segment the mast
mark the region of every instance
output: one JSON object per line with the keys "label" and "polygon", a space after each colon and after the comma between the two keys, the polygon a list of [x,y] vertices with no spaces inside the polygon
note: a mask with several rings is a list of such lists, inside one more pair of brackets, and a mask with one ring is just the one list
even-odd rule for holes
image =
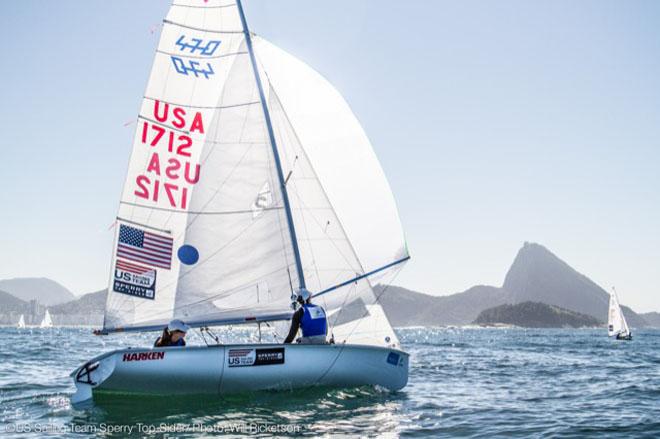
{"label": "mast", "polygon": [[236,0],[236,2],[242,25],[254,75],[258,89],[266,123],[270,142],[272,148],[286,214],[295,260],[300,290],[305,288],[305,281],[297,238],[284,176],[273,130],[269,110],[266,101],[252,45],[251,35],[247,24],[241,2],[241,0]]}

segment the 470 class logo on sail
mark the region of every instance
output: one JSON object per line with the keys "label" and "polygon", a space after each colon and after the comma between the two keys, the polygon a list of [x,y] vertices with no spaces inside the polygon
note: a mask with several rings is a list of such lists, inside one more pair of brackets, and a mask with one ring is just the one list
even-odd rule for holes
{"label": "470 class logo on sail", "polygon": [[[175,44],[181,52],[187,52],[192,55],[196,54],[200,57],[208,56],[212,56],[218,48],[221,42],[220,40],[211,40],[205,41],[199,38],[191,38],[187,40],[185,35],[181,35]],[[188,76],[191,74],[199,78],[201,74],[206,80],[215,73],[211,64],[207,62],[204,68],[199,61],[191,60],[185,60],[180,56],[170,55],[174,68],[177,73]]]}

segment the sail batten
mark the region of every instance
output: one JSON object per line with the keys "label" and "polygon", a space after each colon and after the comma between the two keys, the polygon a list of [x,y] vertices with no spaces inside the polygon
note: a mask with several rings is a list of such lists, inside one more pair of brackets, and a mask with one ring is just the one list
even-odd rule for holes
{"label": "sail batten", "polygon": [[181,4],[173,3],[172,6],[177,7],[182,7],[198,9],[213,9],[220,8],[235,7],[237,3],[233,2],[232,3],[216,5],[197,5]]}
{"label": "sail batten", "polygon": [[189,26],[184,24],[171,21],[167,20],[163,20],[163,23],[166,24],[179,27],[202,32],[206,33],[227,34],[241,34],[245,32],[242,30],[226,30],[206,29],[197,27]]}
{"label": "sail batten", "polygon": [[153,101],[157,101],[179,107],[189,108],[219,110],[220,109],[237,107],[241,106],[254,105],[260,104],[260,101],[253,101],[249,102],[232,104],[221,106],[202,106],[198,105],[186,104],[176,102],[166,101],[162,99],[153,98],[153,97],[146,96],[143,98]]}

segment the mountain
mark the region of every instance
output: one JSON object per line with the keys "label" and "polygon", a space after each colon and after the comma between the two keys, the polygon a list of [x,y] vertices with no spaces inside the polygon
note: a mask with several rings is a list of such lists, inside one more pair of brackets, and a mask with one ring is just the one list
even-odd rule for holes
{"label": "mountain", "polygon": [[596,319],[589,315],[578,313],[556,306],[538,302],[523,302],[514,305],[508,304],[486,309],[480,313],[473,323],[481,325],[488,325],[505,324],[531,328],[560,328],[569,327],[573,328],[602,326],[603,322]]}
{"label": "mountain", "polygon": [[83,325],[102,326],[104,311],[107,294],[107,288],[96,292],[86,294],[74,300],[49,308],[55,323],[61,325]]}
{"label": "mountain", "polygon": [[0,280],[0,289],[25,302],[35,299],[42,305],[51,306],[73,300],[76,298],[70,291],[58,283],[47,278],[16,278],[12,279]]}
{"label": "mountain", "polygon": [[[377,285],[375,289],[380,298],[380,302],[393,326],[427,326],[462,325],[471,323],[483,309],[494,306],[504,304],[506,299],[499,288],[490,286],[475,286],[463,292],[447,296],[433,296],[405,289],[401,287]],[[384,288],[384,294],[380,295]]]}
{"label": "mountain", "polygon": [[34,307],[29,303],[21,300],[6,292],[0,290],[0,324],[5,325],[16,325],[21,315],[23,315],[26,324],[34,324],[36,319],[40,322],[46,309],[36,303]]}
{"label": "mountain", "polygon": [[[519,251],[506,275],[502,287],[480,285],[459,293],[447,296],[432,296],[394,286],[376,286],[377,296],[386,288],[385,294],[380,295],[380,301],[393,326],[451,325],[464,325],[472,323],[483,310],[501,305],[528,302],[540,302],[590,316],[600,321],[604,321],[607,315],[609,297],[608,293],[584,275],[578,272],[541,245],[532,243],[525,243]],[[627,307],[621,306],[630,327],[643,327],[648,325],[644,318]]]}
{"label": "mountain", "polygon": [[107,295],[107,288],[96,292],[86,294],[77,299],[58,305],[51,307],[51,314],[83,314],[92,313],[103,314]]}
{"label": "mountain", "polygon": [[660,313],[656,312],[650,312],[648,313],[640,314],[643,319],[648,323],[648,326],[656,328],[660,328]]}
{"label": "mountain", "polygon": [[4,291],[0,291],[0,313],[25,313],[29,308],[29,304]]}
{"label": "mountain", "polygon": [[47,307],[38,303],[34,304],[21,300],[6,292],[0,290],[0,324],[7,325],[15,325],[22,314],[27,325],[38,325],[44,317],[47,308],[55,325],[93,325],[98,326],[102,325],[107,290],[104,289],[58,305]]}
{"label": "mountain", "polygon": [[[604,319],[608,312],[609,294],[583,274],[579,273],[544,247],[538,244],[526,242],[520,250],[506,276],[502,288],[508,295],[507,303],[519,303],[527,301],[535,301],[557,306],[577,312],[590,315],[600,320]],[[629,308],[621,306],[629,325],[635,327],[646,326],[646,321]]]}

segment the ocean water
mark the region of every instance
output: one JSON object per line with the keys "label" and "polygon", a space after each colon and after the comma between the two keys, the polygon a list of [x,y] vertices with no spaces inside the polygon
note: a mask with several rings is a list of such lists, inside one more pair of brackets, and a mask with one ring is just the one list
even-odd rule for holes
{"label": "ocean water", "polygon": [[[411,354],[409,386],[396,393],[370,387],[342,390],[322,388],[281,392],[265,392],[227,397],[151,398],[104,397],[83,408],[73,408],[68,399],[75,390],[68,373],[85,360],[109,349],[131,346],[150,346],[156,334],[95,337],[85,328],[24,329],[0,328],[0,437],[40,438],[48,437],[195,437],[219,434],[294,435],[327,435],[433,437],[660,437],[660,330],[635,330],[633,342],[610,340],[602,330],[555,330],[410,328],[398,330],[404,349]],[[248,338],[252,336],[243,329],[220,333],[222,338]],[[190,342],[199,343],[196,335]]]}

